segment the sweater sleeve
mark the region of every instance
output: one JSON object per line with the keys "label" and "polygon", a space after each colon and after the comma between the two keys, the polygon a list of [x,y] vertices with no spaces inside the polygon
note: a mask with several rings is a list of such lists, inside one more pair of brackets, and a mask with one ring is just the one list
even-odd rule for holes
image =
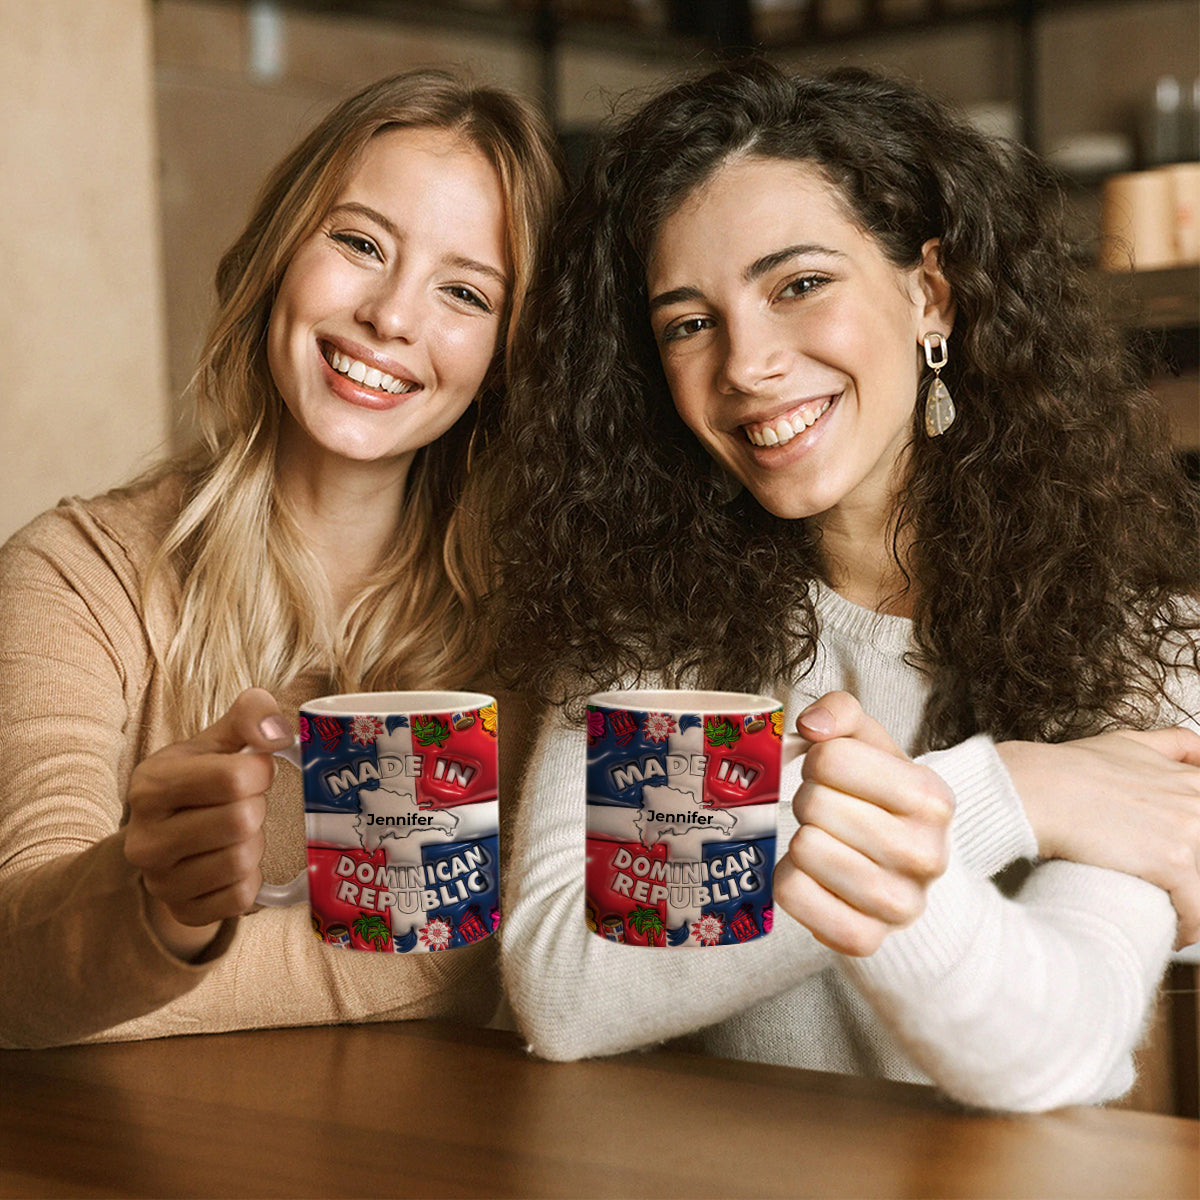
{"label": "sweater sleeve", "polygon": [[[1009,801],[974,794],[954,822],[982,828],[952,837],[951,869],[930,888],[926,913],[911,927],[894,935],[870,959],[843,961],[843,967],[913,1058],[950,1096],[970,1105],[1024,1111],[1109,1101],[1127,1092],[1136,1077],[1133,1058],[1176,935],[1175,911],[1166,892],[1138,878],[1089,865],[1057,860],[1037,863],[1014,899],[1007,899],[970,863],[990,863],[987,843],[1032,858],[1032,834],[1022,835]],[[1183,665],[1169,681],[1162,723],[1177,721],[1197,729],[1200,683],[1194,670]],[[951,782],[989,777],[990,743],[975,746],[978,766],[970,767],[970,744],[925,759]]]}
{"label": "sweater sleeve", "polygon": [[742,945],[722,947],[719,953],[650,951],[611,943],[588,930],[585,923],[585,732],[568,726],[559,711],[549,713],[527,769],[514,828],[502,928],[502,974],[512,1010],[534,1054],[559,1061],[620,1052],[697,1031],[791,988],[830,965],[836,957],[796,923],[780,914],[769,936]]}
{"label": "sweater sleeve", "polygon": [[1134,1079],[1133,1056],[1174,937],[1174,913],[1166,893],[1142,880],[1098,868],[1058,861],[1038,865],[1014,899],[1004,898],[990,881],[968,873],[954,851],[950,868],[929,890],[926,913],[912,926],[891,936],[873,956],[860,960],[842,959],[842,966],[912,1058],[950,1097],[968,1105],[1016,1111],[1039,1111],[1072,1104],[1092,1104],[1114,1099],[1128,1090]]}
{"label": "sweater sleeve", "polygon": [[1134,1081],[1133,1057],[1175,934],[1174,911],[1165,892],[1137,878],[1090,866],[1058,861],[1037,864],[1014,899],[1007,899],[988,878],[1013,860],[1036,857],[1036,843],[1010,779],[990,739],[981,736],[920,759],[950,783],[956,798],[949,869],[928,891],[926,912],[911,927],[891,935],[872,957],[838,959],[840,969],[867,1000],[909,1058],[951,1098],[979,1108],[1032,1111],[1112,1100],[1127,1091]]}
{"label": "sweater sleeve", "polygon": [[184,964],[159,943],[146,918],[138,875],[123,856],[123,760],[133,717],[126,699],[129,683],[141,681],[147,658],[146,641],[127,584],[64,516],[51,512],[8,543],[0,554],[0,756],[5,772],[0,787],[0,939],[6,950],[6,968],[0,990],[0,1043],[9,1046],[71,1041],[158,1006],[196,986],[233,932],[224,929],[205,964]]}

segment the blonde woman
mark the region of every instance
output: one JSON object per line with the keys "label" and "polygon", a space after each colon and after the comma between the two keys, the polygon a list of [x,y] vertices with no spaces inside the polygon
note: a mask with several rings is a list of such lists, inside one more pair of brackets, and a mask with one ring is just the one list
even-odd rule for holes
{"label": "blonde woman", "polygon": [[548,129],[527,104],[499,90],[469,87],[441,72],[410,72],[380,82],[340,105],[274,170],[243,233],[219,264],[217,313],[193,387],[202,435],[194,454],[129,487],[91,501],[70,500],[35,521],[0,550],[0,758],[0,932],[6,967],[0,989],[0,1045],[33,1046],[261,1026],[443,1015],[486,1021],[496,1002],[493,951],[487,945],[408,959],[332,952],[310,935],[303,908],[250,912],[260,883],[302,870],[304,849],[299,784],[291,771],[276,778],[269,751],[289,743],[298,703],[331,690],[465,685],[483,657],[473,613],[481,584],[474,459],[483,454],[504,388],[504,365],[561,181]]}

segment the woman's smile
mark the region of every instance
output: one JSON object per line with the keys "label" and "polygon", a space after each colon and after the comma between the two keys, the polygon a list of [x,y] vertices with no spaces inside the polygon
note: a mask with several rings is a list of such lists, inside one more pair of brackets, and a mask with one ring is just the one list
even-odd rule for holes
{"label": "woman's smile", "polygon": [[748,441],[756,447],[781,447],[787,445],[813,427],[837,400],[838,396],[827,396],[805,402],[776,417],[744,423],[740,426]]}
{"label": "woman's smile", "polygon": [[305,461],[345,464],[392,462],[405,473],[416,452],[442,435],[459,420],[477,394],[493,360],[507,304],[510,279],[503,192],[497,171],[477,147],[448,130],[400,126],[375,134],[321,225],[300,245],[286,270],[269,319],[268,352],[272,375],[290,417],[284,431],[286,444]]}
{"label": "woman's smile", "polygon": [[384,361],[366,349],[348,344],[334,345],[332,341],[322,340],[319,348],[325,375],[331,390],[342,400],[366,408],[382,411],[397,407],[406,397],[422,390],[422,384],[415,379],[406,368],[393,361]]}

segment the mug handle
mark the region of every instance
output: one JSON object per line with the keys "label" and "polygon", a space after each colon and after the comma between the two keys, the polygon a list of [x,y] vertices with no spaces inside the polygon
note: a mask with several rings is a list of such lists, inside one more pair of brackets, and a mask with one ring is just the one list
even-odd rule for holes
{"label": "mug handle", "polygon": [[782,763],[786,764],[803,755],[812,743],[796,732],[785,732],[782,736],[783,745],[782,750]]}
{"label": "mug handle", "polygon": [[[289,882],[280,884],[263,883],[256,896],[255,903],[267,907],[285,907],[308,901],[308,889],[306,873],[302,871]],[[281,758],[298,769],[302,767],[299,742],[294,741],[291,745],[273,752],[275,756]],[[242,752],[247,753],[257,752],[247,746]]]}

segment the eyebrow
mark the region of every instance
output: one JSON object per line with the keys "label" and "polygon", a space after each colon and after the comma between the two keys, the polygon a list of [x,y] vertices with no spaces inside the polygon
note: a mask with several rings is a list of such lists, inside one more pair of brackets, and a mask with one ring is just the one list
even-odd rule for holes
{"label": "eyebrow", "polygon": [[[398,227],[384,214],[366,205],[357,202],[347,201],[334,206],[330,211],[330,215],[337,213],[350,213],[362,216],[376,223],[396,241],[405,241],[404,236]],[[477,272],[493,279],[507,289],[510,285],[510,280],[504,273],[489,264],[461,255],[451,255],[442,259],[447,265],[459,269]]]}
{"label": "eyebrow", "polygon": [[699,289],[689,286],[684,286],[661,293],[649,300],[649,308],[652,313],[660,308],[683,302],[702,299],[702,294]]}
{"label": "eyebrow", "polygon": [[742,273],[743,280],[748,283],[756,280],[794,258],[811,254],[819,254],[841,258],[846,257],[842,252],[817,244],[805,243],[791,246],[769,253],[751,263]]}
{"label": "eyebrow", "polygon": [[[810,254],[821,254],[838,258],[846,257],[842,252],[818,244],[802,243],[779,249],[757,259],[742,271],[742,280],[748,283],[754,282],[794,258]],[[658,294],[649,301],[650,313],[674,304],[704,299],[703,294],[698,288],[691,286],[682,286]]]}

